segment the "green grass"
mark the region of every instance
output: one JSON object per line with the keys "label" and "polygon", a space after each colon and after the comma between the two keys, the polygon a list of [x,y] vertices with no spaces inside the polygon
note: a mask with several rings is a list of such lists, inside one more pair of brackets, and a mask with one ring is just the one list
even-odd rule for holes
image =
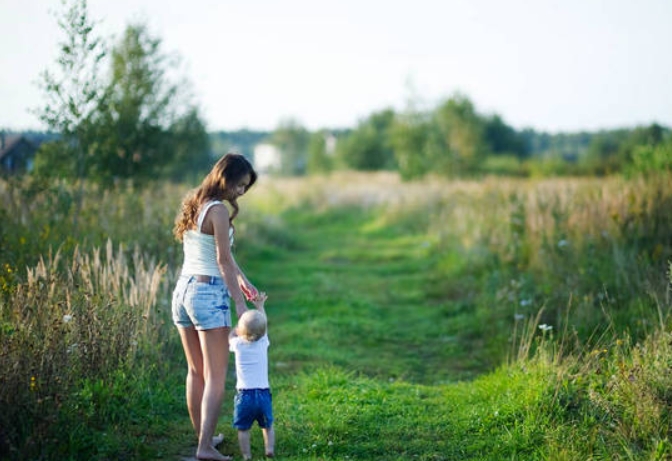
{"label": "green grass", "polygon": [[[672,337],[669,319],[669,267],[672,221],[665,205],[670,202],[672,177],[644,183],[617,179],[594,180],[400,183],[388,174],[264,181],[241,201],[236,257],[254,283],[269,294],[270,374],[274,395],[278,460],[672,460]],[[23,230],[18,235],[0,228],[4,264],[0,271],[1,344],[12,346],[2,358],[5,369],[0,392],[0,459],[179,459],[192,455],[196,443],[184,402],[184,357],[168,315],[170,293],[180,259],[179,248],[170,238],[170,223],[184,189],[165,186],[143,193],[142,201],[126,190],[108,194],[104,202],[86,201],[77,236],[66,211],[63,223],[48,214],[48,203],[39,195],[31,202],[36,212],[21,219],[3,210],[3,215]],[[39,286],[29,284],[20,264],[31,266],[69,230],[81,242],[79,260],[69,244],[61,248],[61,262]],[[239,453],[230,420],[234,381],[231,367],[218,430],[225,433],[224,453]],[[65,335],[60,320],[68,305],[90,320]],[[95,259],[95,249],[114,236],[129,249]],[[154,274],[163,274],[155,296],[136,297],[151,287]],[[4,210],[21,209],[21,189],[3,201],[18,201]],[[252,453],[262,454],[261,434],[255,428]],[[81,347],[104,353],[106,343],[116,354],[86,354]],[[74,336],[80,346],[75,360],[70,352]],[[554,329],[544,332],[538,328],[543,322]],[[129,341],[128,320],[136,342]],[[95,290],[85,283],[93,276]]]}

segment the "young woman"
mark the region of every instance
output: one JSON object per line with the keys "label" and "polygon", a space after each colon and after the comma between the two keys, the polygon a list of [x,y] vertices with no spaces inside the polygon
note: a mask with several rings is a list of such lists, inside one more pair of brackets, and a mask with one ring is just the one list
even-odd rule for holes
{"label": "young woman", "polygon": [[[221,454],[214,446],[222,440],[221,435],[213,438],[223,398],[229,351],[228,339],[231,326],[230,301],[234,301],[237,317],[247,310],[246,299],[255,299],[258,292],[238,266],[231,252],[234,232],[233,222],[239,210],[237,200],[257,181],[257,175],[252,166],[243,155],[229,153],[220,159],[198,187],[185,197],[173,231],[177,239],[183,241],[184,261],[180,277],[173,292],[172,307],[173,320],[179,332],[187,362],[186,397],[189,414],[198,438],[196,459],[224,461],[232,459]],[[228,202],[232,209],[231,213],[223,202]]]}

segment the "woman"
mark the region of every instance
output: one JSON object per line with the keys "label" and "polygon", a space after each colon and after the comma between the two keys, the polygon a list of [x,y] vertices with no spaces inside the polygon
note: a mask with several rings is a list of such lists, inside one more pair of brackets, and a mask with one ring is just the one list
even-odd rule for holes
{"label": "woman", "polygon": [[[233,222],[239,210],[237,200],[256,182],[257,174],[246,158],[241,155],[229,153],[220,159],[198,187],[185,197],[173,231],[177,239],[183,241],[184,261],[180,277],[173,292],[172,309],[173,320],[179,331],[188,366],[186,381],[186,399],[191,420],[198,437],[196,459],[225,461],[229,459],[214,447],[223,437],[213,438],[223,398],[229,351],[228,339],[231,326],[230,300],[234,300],[237,317],[241,316],[247,309],[245,298],[254,299],[259,293],[239,268],[231,252],[234,230]],[[231,204],[232,212],[224,205],[223,200]]]}

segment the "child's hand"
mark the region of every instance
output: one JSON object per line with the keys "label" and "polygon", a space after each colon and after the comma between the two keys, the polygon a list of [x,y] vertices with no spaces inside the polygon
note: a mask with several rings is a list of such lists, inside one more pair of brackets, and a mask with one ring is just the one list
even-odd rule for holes
{"label": "child's hand", "polygon": [[265,301],[267,300],[267,294],[264,292],[257,292],[256,296],[255,297],[251,299],[251,301],[256,308],[259,309],[263,309]]}

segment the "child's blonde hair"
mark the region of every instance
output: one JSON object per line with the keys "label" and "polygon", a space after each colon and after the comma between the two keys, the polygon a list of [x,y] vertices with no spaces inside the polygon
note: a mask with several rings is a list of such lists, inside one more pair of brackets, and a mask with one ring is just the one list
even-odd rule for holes
{"label": "child's blonde hair", "polygon": [[266,317],[260,310],[248,310],[241,315],[237,327],[237,334],[246,341],[253,342],[257,341],[266,333],[267,323]]}

